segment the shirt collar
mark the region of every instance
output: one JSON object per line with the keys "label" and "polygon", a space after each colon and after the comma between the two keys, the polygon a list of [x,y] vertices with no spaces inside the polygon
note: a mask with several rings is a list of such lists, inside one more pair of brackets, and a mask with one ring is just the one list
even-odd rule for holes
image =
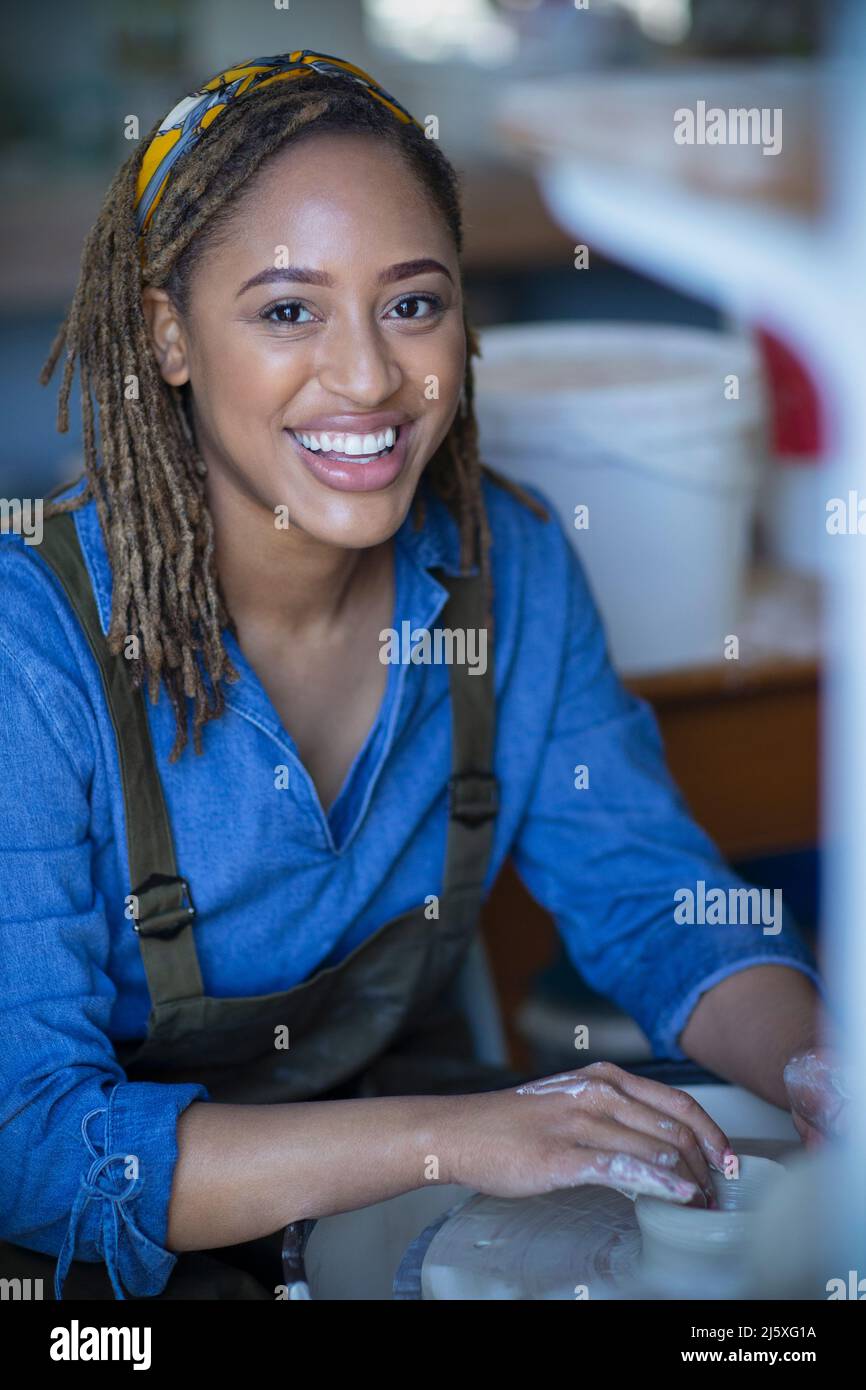
{"label": "shirt collar", "polygon": [[416,528],[415,509],[413,504],[395,536],[395,540],[409,551],[421,568],[427,569],[440,568],[450,575],[460,575],[460,538],[457,522],[445,502],[435,493],[426,476],[422,476],[419,491],[424,500],[424,521],[420,530]]}

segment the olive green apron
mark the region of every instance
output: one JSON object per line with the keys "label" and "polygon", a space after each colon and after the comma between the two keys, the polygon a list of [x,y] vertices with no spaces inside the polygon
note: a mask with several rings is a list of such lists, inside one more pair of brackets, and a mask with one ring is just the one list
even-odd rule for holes
{"label": "olive green apron", "polygon": [[[474,1059],[468,1023],[451,995],[476,930],[498,806],[498,786],[492,772],[495,708],[492,656],[484,674],[471,674],[466,663],[449,665],[452,718],[452,761],[444,883],[436,914],[426,901],[386,923],[338,964],[321,966],[310,978],[284,992],[251,998],[213,997],[205,994],[195,940],[208,923],[197,924],[193,887],[178,873],[169,821],[150,737],[143,691],[133,689],[127,660],[109,653],[72,517],[61,514],[46,521],[40,552],[63,584],[98,663],[117,739],[125,810],[134,922],[152,1003],[145,1040],[115,1046],[129,1080],[202,1083],[214,1101],[260,1103],[419,1093],[456,1093],[504,1086],[517,1079],[513,1073]],[[280,1231],[271,1237],[225,1250],[180,1255],[161,1298],[272,1298],[280,1280]],[[487,625],[480,577],[441,575],[448,593],[441,626],[457,630]],[[73,1260],[64,1284],[64,1298],[113,1298],[106,1267]],[[54,1261],[8,1244],[0,1247],[0,1272],[8,1277],[43,1277],[46,1293],[51,1288]]]}

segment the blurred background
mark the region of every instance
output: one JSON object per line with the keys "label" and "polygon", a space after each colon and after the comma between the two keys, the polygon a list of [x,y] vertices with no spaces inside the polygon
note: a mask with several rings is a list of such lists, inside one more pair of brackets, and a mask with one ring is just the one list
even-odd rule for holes
{"label": "blurred background", "polygon": [[[418,117],[437,116],[441,143],[462,174],[465,193],[467,296],[485,350],[478,372],[482,442],[488,462],[547,491],[565,519],[602,608],[615,665],[658,714],[672,770],[696,816],[751,882],[784,890],[787,904],[806,932],[817,930],[821,611],[827,354],[811,354],[810,306],[792,317],[791,301],[808,296],[810,241],[830,215],[821,177],[822,72],[836,7],[802,0],[351,0],[292,0],[286,7],[233,0],[42,0],[39,6],[6,5],[0,61],[0,154],[5,191],[0,268],[0,497],[39,496],[79,467],[78,412],[66,437],[54,432],[56,384],[41,389],[36,377],[75,283],[80,248],[114,169],[129,155],[124,118],[134,113],[143,133],[185,94],[232,61],[306,46],[348,58],[368,69]],[[513,1057],[546,1071],[603,1056],[626,1063],[649,1055],[638,1028],[590,992],[564,959],[551,924],[507,869],[487,909],[485,930]],[[672,138],[673,111],[701,100],[712,106],[782,109],[786,134],[782,150],[678,145]],[[590,1054],[573,1052],[577,1024],[589,1024]],[[724,642],[739,637],[738,660],[725,659]]]}

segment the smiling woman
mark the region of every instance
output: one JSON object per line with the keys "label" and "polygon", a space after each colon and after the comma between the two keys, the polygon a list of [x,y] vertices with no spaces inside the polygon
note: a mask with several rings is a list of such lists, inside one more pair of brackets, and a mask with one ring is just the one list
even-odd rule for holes
{"label": "smiling woman", "polygon": [[[228,484],[220,463],[227,455],[235,465],[235,481],[269,509],[290,499],[294,529],[277,539],[283,567],[296,569],[293,548],[296,536],[341,542],[355,551],[382,543],[392,536],[411,505],[422,472],[453,425],[465,373],[465,342],[456,242],[442,216],[431,216],[430,200],[408,164],[394,161],[387,142],[365,134],[321,132],[317,121],[269,160],[221,230],[218,243],[198,262],[188,298],[185,289],[145,290],[145,305],[163,377],[174,386],[190,385],[195,435],[216,486]],[[358,555],[343,558],[343,570],[356,567]],[[435,395],[424,390],[431,375],[439,384]],[[364,494],[347,508],[345,492]],[[251,459],[239,480],[237,459]],[[406,259],[406,247],[430,253]],[[187,309],[179,319],[177,300]]]}
{"label": "smiling woman", "polygon": [[[44,374],[65,354],[58,423],[64,429],[76,359],[81,375],[87,474],[56,497],[38,547],[12,535],[0,543],[0,753],[6,802],[0,833],[7,1043],[0,1051],[0,1163],[16,1180],[0,1185],[0,1273],[10,1278],[54,1278],[57,1297],[271,1298],[283,1281],[278,1259],[282,1227],[422,1188],[431,1175],[512,1197],[590,1181],[702,1204],[711,1194],[710,1167],[724,1168],[727,1136],[686,1094],[603,1063],[519,1089],[510,1071],[479,1061],[453,995],[484,897],[509,854],[534,895],[552,911],[578,968],[640,1021],[659,1056],[693,1057],[784,1105],[784,1062],[815,1042],[815,966],[790,921],[770,938],[752,924],[683,926],[674,919],[675,891],[699,879],[714,891],[740,888],[670,782],[654,717],[614,676],[594,600],[567,538],[536,493],[508,486],[480,464],[473,410],[472,336],[464,320],[456,176],[436,144],[374,80],[344,60],[301,51],[230,67],[178,105],[115,177],[83,254],[80,282]],[[381,633],[448,634],[443,660],[381,660]],[[574,763],[592,766],[591,788],[574,794]]]}
{"label": "smiling woman", "polygon": [[[218,225],[172,273],[165,289],[145,288],[144,311],[163,381],[184,392],[198,452],[207,469],[205,488],[215,531],[215,555],[220,584],[242,644],[327,804],[333,800],[381,705],[385,678],[365,635],[389,623],[394,603],[390,540],[411,508],[422,473],[450,432],[444,476],[455,482],[455,456],[464,467],[464,509],[477,508],[477,464],[463,425],[453,428],[465,375],[465,341],[456,239],[408,162],[392,158],[393,119],[377,114],[392,140],[344,129],[346,112],[318,118],[271,157]],[[272,518],[285,506],[292,524],[278,532]],[[349,673],[354,697],[347,710],[343,693]],[[439,383],[435,395],[424,389],[431,376]]]}
{"label": "smiling woman", "polygon": [[[220,636],[230,581],[211,533],[229,485],[250,503],[286,504],[291,483],[291,532],[272,538],[271,559],[295,573],[294,550],[311,536],[362,548],[381,542],[405,513],[425,465],[442,495],[459,499],[464,564],[478,527],[485,577],[489,535],[483,515],[458,264],[462,230],[454,174],[438,147],[394,100],[351,63],[303,52],[229,68],[175,108],[116,177],[85,249],[78,292],[42,377],[46,380],[65,345],[66,359],[58,426],[64,429],[75,356],[79,358],[89,426],[91,385],[99,396],[103,467],[99,469],[92,427],[85,431],[89,489],[58,506],[75,508],[94,496],[115,567],[125,577],[115,593],[108,643],[117,651],[129,633],[140,633],[142,658],[134,677],[147,675],[152,699],[161,678],[173,699],[178,727],[175,757],[186,741],[185,696],[194,700],[193,734],[223,710],[223,682],[234,675]],[[362,470],[347,460],[361,458],[366,434],[390,427],[396,432],[392,453]],[[308,449],[298,437],[316,431],[343,434],[343,452]],[[326,511],[313,479],[335,490],[365,493],[366,505],[349,508],[336,496]],[[361,562],[358,554],[342,556],[331,582],[336,600]],[[196,586],[177,586],[169,559],[177,555],[185,575],[197,570],[204,582],[202,612]],[[146,500],[165,492],[160,534],[155,535]],[[118,375],[141,382],[135,395],[104,389]],[[307,486],[291,472],[292,455],[310,470]],[[150,341],[163,380],[176,390],[160,391]],[[129,270],[140,261],[143,296]],[[111,330],[120,322],[128,328],[118,341]]]}

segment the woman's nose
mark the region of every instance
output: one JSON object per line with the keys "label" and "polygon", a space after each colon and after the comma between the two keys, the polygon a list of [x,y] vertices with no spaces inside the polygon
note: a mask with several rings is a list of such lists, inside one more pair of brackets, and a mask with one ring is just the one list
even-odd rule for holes
{"label": "woman's nose", "polygon": [[331,394],[368,408],[378,405],[395,394],[402,381],[403,373],[393,356],[385,336],[373,325],[355,326],[338,328],[324,345],[323,361],[318,374],[321,385]]}

